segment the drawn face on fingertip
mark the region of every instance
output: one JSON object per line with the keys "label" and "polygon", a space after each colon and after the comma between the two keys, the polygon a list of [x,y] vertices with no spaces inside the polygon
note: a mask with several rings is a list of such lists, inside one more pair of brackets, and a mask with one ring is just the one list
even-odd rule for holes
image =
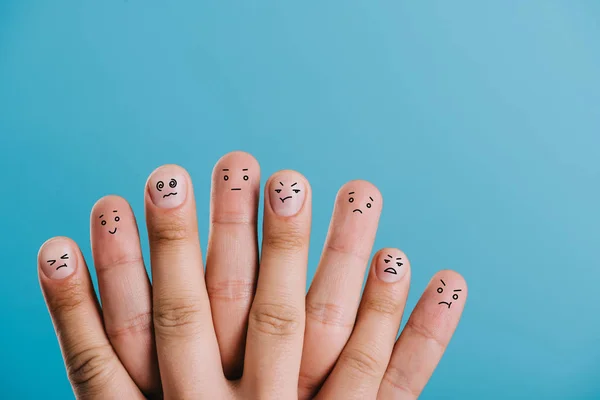
{"label": "drawn face on fingertip", "polygon": [[45,276],[51,279],[61,279],[71,275],[74,271],[77,264],[77,259],[72,247],[63,240],[54,240],[44,245],[40,252],[39,259],[40,266]]}
{"label": "drawn face on fingertip", "polygon": [[279,185],[282,187],[277,187],[273,190],[277,195],[279,199],[283,204],[286,200],[290,200],[294,198],[294,196],[303,190],[298,186],[298,182],[294,182],[287,187],[283,182],[279,181]]}
{"label": "drawn face on fingertip", "polygon": [[348,202],[354,207],[351,213],[361,215],[365,212],[368,211],[372,208],[375,201],[372,196],[368,196],[368,198],[364,201],[362,203],[359,201],[355,191],[349,191],[348,194]]}
{"label": "drawn face on fingertip", "polygon": [[382,258],[385,264],[385,267],[383,271],[383,272],[389,274],[396,275],[398,274],[398,270],[404,265],[404,261],[402,257],[394,257],[393,255],[387,254]]}
{"label": "drawn face on fingertip", "polygon": [[177,180],[175,178],[171,178],[168,182],[168,186],[169,187],[165,188],[165,183],[163,180],[159,180],[156,184],[155,186],[157,191],[161,194],[163,198],[166,198],[170,196],[177,196],[178,193],[176,189],[178,184]]}
{"label": "drawn face on fingertip", "polygon": [[249,168],[233,169],[235,168],[222,168],[220,172],[222,181],[226,183],[229,190],[235,192],[241,191],[247,188],[250,181],[250,173]]}
{"label": "drawn face on fingertip", "polygon": [[453,302],[459,300],[460,296],[459,295],[462,290],[461,288],[456,289],[448,288],[444,280],[440,279],[440,285],[437,289],[437,292],[442,300],[437,305],[446,305],[449,310]]}
{"label": "drawn face on fingertip", "polygon": [[103,213],[99,215],[100,224],[108,229],[108,233],[112,235],[116,234],[118,227],[118,222],[120,221],[120,217],[118,215],[118,211],[113,209],[111,213]]}

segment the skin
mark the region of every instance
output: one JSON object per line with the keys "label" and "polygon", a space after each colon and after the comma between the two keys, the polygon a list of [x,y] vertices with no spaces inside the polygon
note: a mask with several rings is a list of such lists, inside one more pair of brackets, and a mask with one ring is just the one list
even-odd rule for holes
{"label": "skin", "polygon": [[144,193],[153,287],[146,276],[135,218],[125,199],[111,195],[98,200],[90,216],[92,249],[102,303],[100,308],[82,253],[73,240],[59,236],[43,244],[38,255],[39,278],[75,394],[82,399],[160,398],[173,399],[202,398],[320,399],[417,398],[434,371],[458,323],[467,297],[467,284],[457,272],[446,270],[438,272],[429,283],[397,341],[396,337],[410,286],[411,267],[407,256],[396,248],[384,248],[373,255],[363,296],[360,291],[374,241],[383,202],[380,192],[367,181],[350,181],[338,191],[329,231],[317,271],[307,295],[305,290],[311,219],[312,194],[308,181],[296,171],[278,171],[265,182],[263,235],[260,263],[258,259],[257,219],[260,181],[259,163],[248,153],[233,152],[220,159],[213,170],[206,276],[201,255],[192,180],[184,169],[175,165],[163,165],[150,175]]}

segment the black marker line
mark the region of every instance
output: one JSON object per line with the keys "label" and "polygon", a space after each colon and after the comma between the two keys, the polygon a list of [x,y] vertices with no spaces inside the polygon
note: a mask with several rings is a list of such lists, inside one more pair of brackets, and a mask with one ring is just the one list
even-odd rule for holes
{"label": "black marker line", "polygon": [[229,169],[225,169],[227,168],[223,169],[221,170],[223,171],[229,171]]}
{"label": "black marker line", "polygon": [[297,183],[297,182],[296,182],[290,186],[292,187],[298,184]]}
{"label": "black marker line", "polygon": [[248,171],[248,168],[244,168],[246,169],[242,169],[242,171]]}
{"label": "black marker line", "polygon": [[371,197],[369,197],[371,201],[373,201],[375,200]]}
{"label": "black marker line", "polygon": [[104,217],[103,216],[103,214],[98,217],[100,218]]}
{"label": "black marker line", "polygon": [[463,291],[461,289],[457,289],[453,291],[456,291],[454,292]]}
{"label": "black marker line", "polygon": [[230,190],[235,191],[241,190],[241,188],[233,188]]}
{"label": "black marker line", "polygon": [[349,195],[351,195],[355,193],[356,192],[350,192]]}
{"label": "black marker line", "polygon": [[445,287],[446,285],[442,279],[440,279],[440,280]]}

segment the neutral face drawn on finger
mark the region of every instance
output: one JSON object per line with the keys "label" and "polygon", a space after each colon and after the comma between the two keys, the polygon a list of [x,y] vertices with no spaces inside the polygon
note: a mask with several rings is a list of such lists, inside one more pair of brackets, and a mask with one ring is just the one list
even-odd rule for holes
{"label": "neutral face drawn on finger", "polygon": [[443,301],[439,301],[438,305],[445,304],[449,310],[453,302],[459,300],[459,293],[463,290],[459,288],[457,289],[448,288],[444,280],[440,279],[441,285],[437,289],[437,293],[443,296]]}
{"label": "neutral face drawn on finger", "polygon": [[241,172],[233,169],[227,168],[222,168],[221,171],[223,175],[222,176],[223,181],[227,182],[230,186],[230,191],[241,191],[246,186],[250,179],[250,175],[249,168],[242,168]]}
{"label": "neutral face drawn on finger", "polygon": [[118,227],[118,222],[120,221],[120,217],[117,215],[118,211],[113,209],[111,214],[102,214],[99,216],[100,222],[101,225],[107,227],[108,229],[109,234],[113,235],[117,233]]}
{"label": "neutral face drawn on finger", "polygon": [[356,207],[352,211],[352,213],[356,213],[363,214],[363,209],[366,211],[372,207],[373,206],[373,202],[375,201],[372,196],[368,196],[368,201],[363,204],[360,204],[357,200],[355,196],[356,192],[352,191],[348,193],[349,199],[348,197],[348,202],[352,204],[352,205]]}

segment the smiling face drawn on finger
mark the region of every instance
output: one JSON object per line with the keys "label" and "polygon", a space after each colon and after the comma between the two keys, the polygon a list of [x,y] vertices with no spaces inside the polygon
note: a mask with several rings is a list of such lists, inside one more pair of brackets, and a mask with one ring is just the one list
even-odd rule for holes
{"label": "smiling face drawn on finger", "polygon": [[67,261],[65,260],[69,260],[69,258],[68,253],[64,253],[57,261],[57,259],[53,259],[47,260],[48,265],[52,267],[55,271],[59,271],[62,268],[68,268]]}
{"label": "smiling face drawn on finger", "polygon": [[[438,303],[438,305],[445,304],[449,310],[453,302],[459,299],[459,293],[457,293],[462,291],[462,289],[454,289],[454,290],[447,288],[445,283],[441,278],[440,281],[442,285],[442,286],[438,287],[436,292],[443,296],[444,296],[445,300]],[[448,297],[450,297],[450,293],[452,293],[451,298]],[[447,300],[449,301],[444,301]]]}
{"label": "smiling face drawn on finger", "polygon": [[223,175],[222,180],[230,184],[230,191],[241,191],[243,187],[247,187],[247,183],[248,183],[250,179],[249,170],[248,168],[242,168],[240,173],[236,173],[236,170],[231,170],[228,168],[223,168],[222,171]]}
{"label": "smiling face drawn on finger", "polygon": [[160,180],[156,183],[156,189],[160,192],[161,192],[163,198],[165,198],[171,196],[175,196],[179,193],[175,190],[177,186],[177,180],[173,178],[171,178],[168,184],[169,188],[165,188],[165,184],[164,181]]}
{"label": "smiling face drawn on finger", "polygon": [[102,226],[106,226],[108,228],[108,232],[112,235],[116,234],[116,233],[118,229],[117,225],[121,218],[117,215],[118,211],[113,209],[112,214],[108,214],[106,215],[102,214],[99,216],[100,222]]}
{"label": "smiling face drawn on finger", "polygon": [[353,209],[352,213],[356,213],[363,214],[363,208],[366,209],[370,209],[372,206],[374,201],[373,197],[369,196],[368,201],[364,204],[358,204],[358,202],[354,196],[356,192],[352,191],[347,194],[349,195],[348,202],[354,206],[357,207]]}
{"label": "smiling face drawn on finger", "polygon": [[383,272],[395,275],[399,274],[397,269],[398,269],[404,264],[401,257],[394,257],[388,254],[384,257],[384,261],[387,266],[386,267]]}

